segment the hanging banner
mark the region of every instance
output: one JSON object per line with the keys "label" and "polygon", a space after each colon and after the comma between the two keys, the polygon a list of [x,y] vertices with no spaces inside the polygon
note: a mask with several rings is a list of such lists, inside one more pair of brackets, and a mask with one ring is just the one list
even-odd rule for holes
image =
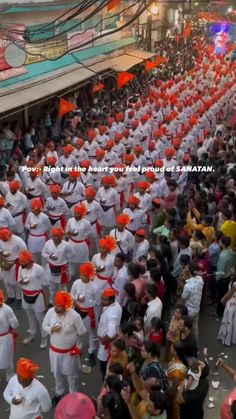
{"label": "hanging banner", "polygon": [[[92,42],[93,38],[95,36],[96,32],[95,30],[88,30],[85,32],[80,32],[68,33],[67,36],[68,50],[72,52],[77,51],[75,50],[80,50],[88,48],[92,46]],[[84,46],[80,46],[88,42],[91,41],[91,43],[88,44]]]}
{"label": "hanging banner", "polygon": [[26,48],[27,54],[26,63],[24,64],[31,64],[47,60],[48,59],[53,59],[58,58],[62,55],[65,54],[68,50],[67,44],[67,40],[64,38],[37,44],[26,44]]}

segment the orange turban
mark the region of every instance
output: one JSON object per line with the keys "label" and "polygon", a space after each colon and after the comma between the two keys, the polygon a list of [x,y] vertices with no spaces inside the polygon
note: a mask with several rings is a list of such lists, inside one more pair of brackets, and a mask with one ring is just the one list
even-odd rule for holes
{"label": "orange turban", "polygon": [[143,181],[142,182],[138,182],[137,185],[138,189],[143,189],[147,190],[150,186],[151,185],[147,182]]}
{"label": "orange turban", "polygon": [[88,160],[84,160],[80,162],[81,169],[82,168],[89,168],[91,166],[91,162]]}
{"label": "orange turban", "polygon": [[62,147],[62,149],[63,153],[67,154],[71,154],[73,150],[70,145],[69,145]]}
{"label": "orange turban", "polygon": [[75,170],[71,170],[69,173],[69,176],[74,179],[78,179],[76,178],[80,177],[81,174],[80,171]]}
{"label": "orange turban", "polygon": [[96,274],[96,270],[93,264],[89,262],[81,264],[80,269],[80,275],[84,276],[88,279],[90,280],[94,279],[94,278]]}
{"label": "orange turban", "polygon": [[51,157],[47,157],[46,160],[47,164],[51,166],[54,166],[55,165],[57,161],[56,157],[52,156]]}
{"label": "orange turban", "polygon": [[85,204],[83,203],[79,204],[74,207],[74,214],[78,214],[82,217],[86,217],[85,216],[87,213],[87,208]]}
{"label": "orange turban", "polygon": [[139,197],[138,199],[136,196],[130,196],[128,199],[128,204],[133,204],[138,206],[140,203]]}
{"label": "orange turban", "polygon": [[124,157],[124,162],[128,162],[131,163],[135,160],[135,156],[132,154],[125,154]]}
{"label": "orange turban", "polygon": [[145,237],[145,231],[143,229],[139,229],[135,231],[135,234],[141,237]]}
{"label": "orange turban", "polygon": [[16,181],[18,180],[14,180],[10,182],[9,185],[10,189],[17,190],[21,189],[21,185],[20,182]]}
{"label": "orange turban", "polygon": [[134,151],[137,152],[143,153],[144,150],[143,150],[142,146],[138,145],[137,144],[134,148]]}
{"label": "orange turban", "polygon": [[63,291],[58,291],[55,296],[54,303],[55,305],[62,306],[67,309],[72,308],[73,306],[73,300],[71,294],[68,293]]}
{"label": "orange turban", "polygon": [[163,134],[163,130],[160,129],[160,130],[155,131],[154,133],[154,137],[157,138],[161,138],[162,137],[164,133]]}
{"label": "orange turban", "polygon": [[156,167],[162,168],[164,165],[163,160],[159,159],[157,160],[156,160],[154,164],[155,164]]}
{"label": "orange turban", "polygon": [[129,215],[124,213],[119,215],[118,215],[116,220],[117,224],[121,224],[123,226],[127,226],[130,222],[131,221],[129,216],[127,216]]}
{"label": "orange turban", "polygon": [[17,366],[16,371],[18,376],[23,379],[33,379],[35,375],[39,369],[39,366],[31,361],[31,360],[24,358],[20,358],[17,363]]}
{"label": "orange turban", "polygon": [[2,304],[5,300],[5,297],[2,289],[0,289],[0,301]]}
{"label": "orange turban", "polygon": [[108,236],[101,238],[99,241],[99,247],[102,248],[106,249],[109,252],[113,251],[116,247],[116,241],[114,237],[110,236]]}
{"label": "orange turban", "polygon": [[61,192],[61,186],[57,184],[53,185],[51,185],[50,188],[51,193],[53,193],[60,194]]}
{"label": "orange turban", "polygon": [[25,264],[32,263],[33,261],[33,257],[32,253],[29,252],[25,250],[23,250],[19,252],[19,263]]}
{"label": "orange turban", "polygon": [[101,149],[97,149],[95,153],[96,157],[104,157],[105,155],[105,151]]}
{"label": "orange turban", "polygon": [[108,176],[104,176],[101,181],[103,185],[115,186],[116,184],[116,178],[112,175],[106,175]]}
{"label": "orange turban", "polygon": [[12,232],[7,228],[3,228],[1,229],[0,230],[0,240],[4,240],[7,241],[11,238],[12,234]]}
{"label": "orange turban", "polygon": [[175,138],[174,140],[173,138],[173,146],[179,147],[181,143],[180,139],[179,138]]}
{"label": "orange turban", "polygon": [[175,154],[175,150],[172,148],[167,148],[165,151],[165,156],[170,157],[171,157]]}
{"label": "orange turban", "polygon": [[148,171],[148,173],[147,171],[145,175],[146,177],[147,178],[151,180],[156,180],[156,174],[154,172],[150,171]]}
{"label": "orange turban", "polygon": [[123,122],[124,116],[123,112],[120,112],[116,114],[116,120],[121,122],[122,120]]}
{"label": "orange turban", "polygon": [[42,203],[40,199],[38,198],[33,198],[31,202],[31,208],[34,209],[40,209],[41,211],[42,207]]}
{"label": "orange turban", "polygon": [[78,138],[76,141],[76,144],[82,146],[84,145],[84,140],[82,138]]}
{"label": "orange turban", "polygon": [[115,144],[114,144],[113,140],[109,140],[107,141],[105,146],[110,149],[113,147],[114,147]]}
{"label": "orange turban", "polygon": [[[123,136],[123,134],[121,133],[117,133],[115,136],[115,140],[119,141],[122,140]],[[128,135],[127,133],[126,135]]]}
{"label": "orange turban", "polygon": [[119,294],[118,291],[112,288],[106,288],[102,293],[102,297],[108,298],[116,296]]}
{"label": "orange turban", "polygon": [[90,129],[89,128],[87,135],[89,140],[90,139],[95,139],[96,137],[96,132],[94,130]]}
{"label": "orange turban", "polygon": [[85,196],[88,197],[94,197],[96,196],[96,192],[92,186],[88,186],[85,190]]}
{"label": "orange turban", "polygon": [[0,197],[0,208],[2,208],[5,204],[5,200],[1,195]]}
{"label": "orange turban", "polygon": [[59,237],[63,237],[65,233],[63,229],[60,227],[55,227],[51,229],[51,235],[57,236]]}

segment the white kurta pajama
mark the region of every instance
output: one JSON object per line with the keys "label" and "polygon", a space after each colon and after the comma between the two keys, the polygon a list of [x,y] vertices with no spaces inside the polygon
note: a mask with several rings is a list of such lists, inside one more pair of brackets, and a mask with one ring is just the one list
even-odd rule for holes
{"label": "white kurta pajama", "polygon": [[[122,311],[120,304],[116,302],[107,307],[104,307],[101,316],[98,326],[97,333],[99,338],[107,336],[111,339],[115,339],[118,334],[121,319]],[[97,357],[100,361],[104,362],[108,362],[109,352],[109,347],[106,346],[99,342],[99,348]]]}
{"label": "white kurta pajama", "polygon": [[[56,386],[56,395],[62,395],[66,392],[65,383],[65,378],[69,386],[69,392],[77,391],[77,386],[79,367],[79,357],[75,355],[70,354],[71,350],[77,346],[79,337],[85,335],[86,331],[81,316],[72,309],[67,310],[63,316],[59,316],[55,311],[53,307],[47,312],[43,322],[43,328],[46,333],[50,335],[50,343],[49,352],[51,371],[54,374]],[[58,333],[51,333],[51,328],[57,324],[60,324],[61,328]]]}
{"label": "white kurta pajama", "polygon": [[24,215],[26,218],[26,214],[25,211],[27,210],[28,206],[27,198],[26,197],[22,192],[18,191],[17,190],[15,194],[13,194],[9,191],[6,196],[6,203],[11,214],[15,222],[15,226],[13,226],[11,230],[15,233],[21,235],[24,233]]}
{"label": "white kurta pajama", "polygon": [[122,253],[126,256],[130,253],[132,252],[134,244],[134,237],[132,233],[126,229],[123,230],[125,231],[120,231],[117,229],[115,229],[110,232],[110,236],[114,237],[115,238],[117,242],[117,246],[112,253],[114,255],[119,254],[117,253]]}
{"label": "white kurta pajama", "polygon": [[61,197],[57,197],[56,199],[49,197],[46,202],[46,205],[45,205],[50,222],[53,227],[61,227],[64,229],[66,225],[67,219],[66,221],[66,217],[69,213],[68,207],[67,206],[65,202]]}
{"label": "white kurta pajama", "polygon": [[12,230],[15,226],[16,224],[14,219],[11,214],[9,210],[3,207],[4,208],[0,208],[0,228],[8,228]]}
{"label": "white kurta pajama", "polygon": [[[97,312],[96,308],[97,300],[98,295],[97,294],[98,289],[96,285],[93,281],[89,281],[88,283],[84,283],[80,278],[73,283],[71,290],[71,293],[76,305],[79,315],[81,310],[82,314],[84,313],[84,317],[82,319],[84,325],[89,336],[89,347],[88,351],[90,355],[95,351],[96,347],[95,339],[96,335],[97,319]],[[84,302],[78,302],[77,299],[80,298],[84,298]],[[88,311],[86,316],[86,310]],[[91,319],[92,316],[95,319]]]}
{"label": "white kurta pajama", "polygon": [[[56,246],[52,239],[47,241],[43,249],[42,254],[43,258],[47,261],[46,270],[48,277],[49,275],[50,283],[50,303],[52,303],[53,305],[55,294],[58,290],[63,291],[67,291],[67,284],[69,280],[69,274],[66,268],[67,264],[74,256],[74,251],[69,243],[64,240],[58,245]],[[63,277],[63,269],[66,274]],[[53,271],[54,267],[59,269]],[[53,258],[56,257],[56,259]]]}
{"label": "white kurta pajama", "polygon": [[0,369],[6,370],[6,376],[7,382],[13,374],[13,365],[14,345],[14,341],[13,334],[9,331],[12,329],[16,329],[19,325],[18,321],[11,307],[3,303],[3,304],[0,308],[0,354],[1,352],[0,361]]}
{"label": "white kurta pajama", "polygon": [[47,240],[47,235],[51,228],[51,224],[49,219],[47,215],[41,212],[38,216],[30,212],[27,217],[25,227],[29,230],[28,245],[28,249],[34,256],[37,262],[41,262],[41,253],[44,246]]}
{"label": "white kurta pajama", "polygon": [[[51,400],[49,394],[47,390],[37,379],[33,379],[33,380],[29,386],[24,388],[18,381],[17,375],[14,375],[10,380],[7,386],[4,391],[3,395],[5,400],[10,406],[10,414],[9,419],[32,419],[43,418],[43,413],[47,413],[51,408]],[[17,405],[13,405],[12,400],[16,397],[20,397],[22,398],[22,402]]]}
{"label": "white kurta pajama", "polygon": [[25,242],[19,237],[13,234],[9,240],[5,242],[0,239],[0,252],[2,252],[4,258],[7,262],[11,263],[15,262],[13,266],[9,270],[5,271],[5,270],[1,268],[1,271],[8,298],[12,298],[21,299],[21,290],[17,281],[17,269],[18,271],[17,262],[19,251],[23,250],[27,250]]}
{"label": "white kurta pajama", "polygon": [[[24,309],[28,319],[29,325],[28,331],[33,338],[36,334],[37,327],[37,323],[38,323],[42,339],[46,337],[46,333],[42,330],[42,324],[46,308],[45,293],[43,288],[49,286],[49,279],[44,270],[40,265],[34,263],[31,269],[23,269],[21,266],[19,269],[18,282],[23,281],[27,282],[24,284],[20,284],[22,291],[22,308]],[[34,300],[37,295],[35,302],[31,303],[28,302],[32,297]]]}
{"label": "white kurta pajama", "polygon": [[69,243],[73,250],[74,254],[70,262],[70,267],[71,275],[74,275],[78,269],[80,264],[89,261],[89,247],[87,243],[88,238],[92,236],[92,231],[91,226],[89,221],[84,218],[77,221],[74,217],[69,219],[67,224],[66,231],[67,234],[72,234],[69,239]]}
{"label": "white kurta pajama", "polygon": [[114,265],[114,260],[115,256],[110,254],[107,254],[107,255],[103,260],[100,253],[97,254],[92,257],[92,262],[96,268],[98,268],[103,267],[103,271],[98,273],[94,279],[94,282],[98,289],[98,306],[101,307],[101,295],[104,289],[112,286],[112,284],[113,280],[112,280]]}
{"label": "white kurta pajama", "polygon": [[114,188],[105,189],[104,187],[100,187],[98,191],[96,196],[96,200],[100,203],[102,207],[104,212],[102,217],[101,218],[101,226],[107,230],[107,228],[112,227],[116,225],[116,212],[119,211],[120,201],[118,193]]}

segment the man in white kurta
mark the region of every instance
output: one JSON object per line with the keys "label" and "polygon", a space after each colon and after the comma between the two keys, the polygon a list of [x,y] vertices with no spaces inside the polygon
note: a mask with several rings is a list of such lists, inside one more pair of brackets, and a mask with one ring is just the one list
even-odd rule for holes
{"label": "man in white kurta", "polygon": [[103,215],[101,219],[101,224],[103,228],[103,234],[109,234],[110,229],[116,225],[116,213],[119,209],[120,201],[118,193],[111,185],[115,182],[114,176],[105,176],[102,180],[103,186],[99,188],[98,193],[97,191],[96,199],[100,204],[103,210]]}
{"label": "man in white kurta", "polygon": [[87,187],[85,190],[85,194],[86,200],[83,201],[83,204],[85,204],[87,208],[87,210],[86,219],[90,222],[92,230],[92,245],[91,252],[92,254],[92,250],[94,250],[93,254],[94,253],[98,251],[98,240],[100,237],[101,233],[101,229],[100,220],[103,214],[103,211],[101,205],[94,199],[96,195],[96,190],[92,187]]}
{"label": "man in white kurta", "polygon": [[49,219],[47,215],[41,211],[42,207],[41,201],[37,198],[32,200],[31,205],[31,212],[27,215],[25,227],[29,232],[28,243],[28,249],[34,256],[35,262],[41,264],[41,253],[44,246],[47,240],[48,236],[48,232],[51,228],[51,224]]}
{"label": "man in white kurta", "polygon": [[87,207],[83,204],[78,204],[73,209],[74,217],[69,219],[66,228],[66,232],[69,239],[69,243],[73,250],[74,254],[69,264],[70,274],[74,278],[77,274],[79,269],[79,265],[89,260],[89,239],[92,235],[92,231],[90,223],[85,217],[87,213]]}
{"label": "man in white kurta", "polygon": [[42,256],[47,263],[46,268],[47,274],[49,278],[50,284],[50,304],[54,305],[53,304],[55,295],[58,290],[63,291],[67,291],[67,285],[69,281],[69,274],[68,270],[67,265],[74,256],[74,252],[70,244],[63,239],[64,235],[64,231],[59,227],[54,227],[51,231],[51,239],[46,242],[44,247],[42,251]]}
{"label": "man in white kurta", "polygon": [[84,192],[85,188],[83,184],[78,180],[80,173],[77,171],[70,171],[69,174],[68,181],[65,182],[62,189],[62,195],[69,209],[70,208],[84,199]]}
{"label": "man in white kurta", "polygon": [[38,365],[33,363],[30,359],[20,358],[17,364],[17,374],[12,377],[4,391],[3,396],[5,400],[10,406],[10,414],[9,419],[41,419],[43,414],[49,412],[52,406],[49,394],[47,390],[35,377],[36,373],[39,369]]}
{"label": "man in white kurta", "polygon": [[149,248],[150,246],[148,240],[145,239],[145,231],[141,229],[137,229],[135,233],[135,242],[133,252],[133,262],[135,263],[139,263],[141,258],[143,257],[147,257]]}
{"label": "man in white kurta", "polygon": [[43,323],[43,329],[50,337],[50,341],[49,352],[51,371],[54,375],[55,381],[55,396],[53,400],[54,406],[62,398],[66,390],[66,381],[69,387],[69,392],[77,391],[78,376],[79,368],[79,358],[80,352],[77,345],[79,340],[86,332],[81,316],[72,309],[73,301],[71,295],[67,293],[58,291],[55,297],[54,308],[50,308],[46,314]]}
{"label": "man in white kurta", "polygon": [[18,310],[21,306],[21,290],[19,285],[17,281],[18,275],[18,271],[19,267],[18,258],[19,251],[26,250],[26,245],[24,241],[20,237],[13,235],[9,229],[0,229],[0,242],[1,264],[1,273],[4,283],[8,297],[7,304],[12,304],[16,299],[16,307]]}
{"label": "man in white kurta", "polygon": [[131,256],[134,244],[134,237],[132,233],[125,228],[129,224],[130,220],[129,216],[125,214],[121,214],[117,216],[116,220],[117,224],[117,228],[113,229],[110,233],[111,236],[115,238],[117,246],[116,247],[112,254],[115,255],[122,252],[127,259],[128,262],[128,257],[130,257]]}
{"label": "man in white kurta", "polygon": [[[96,275],[94,281],[98,289],[98,299],[100,299],[102,293],[105,288],[112,286],[113,280],[112,278],[113,272],[114,257],[111,253],[116,247],[116,242],[114,238],[109,236],[104,237],[106,238],[101,238],[99,242],[100,253],[93,255],[92,262],[96,269]],[[100,300],[98,304],[99,306],[99,312],[100,310]]]}
{"label": "man in white kurta", "polygon": [[103,309],[98,326],[97,332],[99,339],[99,348],[97,357],[100,362],[100,369],[103,379],[105,378],[107,363],[109,356],[109,350],[111,342],[115,339],[118,335],[122,312],[121,306],[115,300],[117,293],[113,288],[106,288],[103,292],[101,298],[101,302]]}
{"label": "man in white kurta", "polygon": [[47,213],[48,216],[52,226],[57,227],[61,226],[64,230],[65,229],[67,220],[67,215],[68,217],[69,211],[67,205],[64,200],[64,199],[59,196],[61,192],[61,187],[58,185],[51,185],[50,190],[51,196],[47,198],[45,206]]}
{"label": "man in white kurta", "polygon": [[12,227],[12,232],[20,236],[23,240],[25,239],[24,226],[25,221],[26,217],[26,211],[28,208],[28,204],[26,196],[19,190],[21,188],[21,184],[17,181],[13,181],[9,183],[9,191],[6,195],[5,199],[6,201],[6,205],[10,212],[15,222],[15,226]]}
{"label": "man in white kurta", "polygon": [[117,253],[115,257],[114,263],[113,278],[113,288],[117,290],[118,294],[116,298],[116,302],[117,302],[122,306],[120,307],[124,306],[126,298],[126,293],[124,288],[127,283],[129,282],[129,278],[128,271],[125,265],[126,259],[123,253]]}
{"label": "man in white kurta", "polygon": [[5,206],[5,200],[1,195],[0,198],[0,228],[8,228],[12,229],[14,228],[16,224],[15,221],[10,212],[7,208],[3,207]]}
{"label": "man in white kurta", "polygon": [[4,303],[5,299],[4,295],[2,290],[0,288],[0,351],[1,355],[0,358],[0,370],[4,369],[6,372],[6,380],[8,381],[13,375],[13,364],[14,346],[16,336],[14,330],[20,325],[13,311],[9,306]]}
{"label": "man in white kurta", "polygon": [[28,344],[35,339],[38,324],[41,336],[41,341],[40,348],[43,349],[47,346],[47,336],[42,328],[42,324],[46,309],[45,293],[44,288],[49,286],[49,279],[42,267],[33,261],[33,256],[30,252],[24,251],[19,252],[19,261],[20,265],[18,277],[18,282],[21,287],[22,293],[22,305],[28,320],[29,325],[26,338],[23,340],[23,344]]}
{"label": "man in white kurta", "polygon": [[89,355],[89,365],[94,366],[96,361],[95,356],[96,343],[95,342],[97,322],[97,312],[96,308],[97,302],[97,292],[98,290],[96,285],[93,280],[96,273],[95,268],[92,263],[88,262],[80,265],[80,278],[74,282],[71,289],[71,293],[75,304],[75,311],[79,313],[83,320],[84,325],[89,336],[89,347],[88,351]]}

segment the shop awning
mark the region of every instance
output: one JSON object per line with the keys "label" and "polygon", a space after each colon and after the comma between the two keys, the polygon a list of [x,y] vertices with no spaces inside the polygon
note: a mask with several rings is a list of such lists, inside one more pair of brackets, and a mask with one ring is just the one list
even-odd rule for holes
{"label": "shop awning", "polygon": [[134,50],[136,51],[131,51],[126,53],[131,56],[140,58],[144,60],[148,59],[156,55],[155,53],[147,51],[141,50]]}
{"label": "shop awning", "polygon": [[92,77],[94,74],[93,72],[87,69],[79,67],[81,68],[70,72],[69,74],[57,75],[56,78],[48,80],[48,81],[36,82],[28,87],[24,86],[16,91],[9,94],[7,91],[0,90],[0,113],[6,112],[12,109],[20,107],[54,94],[73,85]]}
{"label": "shop awning", "polygon": [[110,61],[110,68],[118,72],[126,71],[133,67],[134,66],[142,62],[144,60],[141,58],[135,57],[130,55],[126,54],[124,54],[111,60]]}

